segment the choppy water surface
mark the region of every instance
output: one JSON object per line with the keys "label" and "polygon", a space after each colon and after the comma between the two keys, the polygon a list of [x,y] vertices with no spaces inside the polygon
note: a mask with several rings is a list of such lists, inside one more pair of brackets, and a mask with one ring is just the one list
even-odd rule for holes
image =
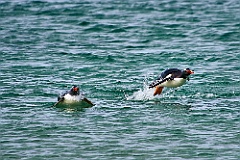
{"label": "choppy water surface", "polygon": [[[0,68],[1,122],[1,159],[158,159],[240,159],[239,144],[240,135],[239,129],[240,71],[240,16],[239,12],[240,4],[239,0],[223,1],[193,1],[189,2],[185,0],[144,1],[138,0],[124,1],[116,0],[96,1],[86,0],[80,1],[48,0],[32,1],[28,0],[12,1],[2,0],[0,4],[0,41],[1,51]],[[151,83],[163,70],[171,67],[184,68],[189,67],[195,70],[188,83],[177,89],[164,89],[163,94],[157,97],[152,97],[152,90],[147,89],[147,84]],[[80,85],[83,94],[95,104],[93,108],[73,107],[51,107],[57,100],[59,94],[70,88],[73,84]]]}

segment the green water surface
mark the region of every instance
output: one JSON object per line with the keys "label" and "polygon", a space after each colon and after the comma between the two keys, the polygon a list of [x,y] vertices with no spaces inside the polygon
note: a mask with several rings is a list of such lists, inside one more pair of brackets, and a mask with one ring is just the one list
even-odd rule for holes
{"label": "green water surface", "polygon": [[[225,1],[214,0],[210,1],[165,0],[161,1],[153,0],[148,1],[140,0],[67,0],[0,0],[0,98],[1,115],[0,120],[0,156],[2,160],[15,159],[90,159],[105,160],[177,159],[236,160],[240,159],[240,119],[239,115],[240,87],[240,16],[239,12],[240,4],[239,0]],[[145,88],[164,70],[171,67],[183,69],[188,67],[196,71],[185,85],[176,89],[164,89],[162,95],[155,97],[151,96],[151,92]],[[73,84],[79,85],[84,95],[96,105],[91,108],[78,107],[51,107],[57,100],[57,96],[70,88]]]}

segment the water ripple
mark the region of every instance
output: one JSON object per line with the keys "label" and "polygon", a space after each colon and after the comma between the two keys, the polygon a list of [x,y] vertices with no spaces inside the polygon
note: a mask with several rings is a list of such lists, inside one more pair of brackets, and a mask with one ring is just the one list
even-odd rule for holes
{"label": "water ripple", "polygon": [[[158,1],[120,1],[89,1],[41,0],[33,1],[17,0],[10,1],[2,0],[0,4],[1,67],[0,71],[1,143],[1,155],[3,159],[157,159],[161,158],[166,159],[239,159],[239,147],[238,140],[240,88],[239,84],[239,25],[239,1],[195,1],[189,2],[185,0],[177,1],[168,0]],[[153,97],[152,90],[146,87],[164,70],[171,67],[195,69],[195,73],[186,84],[177,89],[169,89],[165,88],[162,95]],[[74,84],[79,85],[81,90],[96,106],[89,108],[78,106],[51,107],[57,100],[57,96],[70,88]]]}

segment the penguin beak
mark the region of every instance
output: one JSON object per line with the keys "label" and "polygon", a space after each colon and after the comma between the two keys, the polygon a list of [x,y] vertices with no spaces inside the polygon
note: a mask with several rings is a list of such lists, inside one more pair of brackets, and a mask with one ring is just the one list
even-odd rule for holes
{"label": "penguin beak", "polygon": [[194,70],[189,70],[191,69],[185,71],[189,74],[189,75],[194,74]]}
{"label": "penguin beak", "polygon": [[79,89],[80,88],[77,87],[73,88],[73,91],[77,92]]}

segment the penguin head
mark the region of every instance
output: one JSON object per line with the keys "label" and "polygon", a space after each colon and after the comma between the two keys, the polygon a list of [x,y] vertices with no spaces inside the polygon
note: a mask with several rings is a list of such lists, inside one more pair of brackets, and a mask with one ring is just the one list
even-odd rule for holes
{"label": "penguin head", "polygon": [[186,68],[183,73],[188,76],[192,74],[194,74],[194,70],[192,70],[188,68]]}
{"label": "penguin head", "polygon": [[71,95],[79,95],[79,87],[78,87],[74,85],[71,89],[69,93]]}

